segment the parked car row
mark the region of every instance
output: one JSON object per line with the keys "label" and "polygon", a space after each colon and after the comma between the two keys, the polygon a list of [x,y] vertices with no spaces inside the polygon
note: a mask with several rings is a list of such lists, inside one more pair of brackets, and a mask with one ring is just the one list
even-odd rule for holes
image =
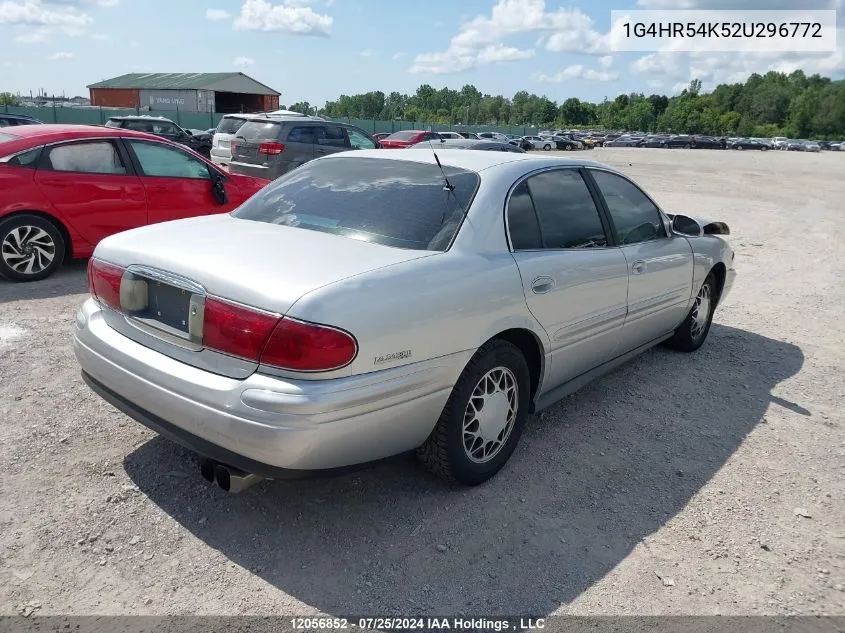
{"label": "parked car row", "polygon": [[837,151],[845,149],[841,144],[824,141],[820,142],[807,140],[790,140],[783,137],[776,137],[772,139],[732,137],[728,138],[700,135],[640,134],[629,133],[604,142],[604,147],[625,147],[707,149],[760,150],[758,151],[780,150],[818,152],[823,149],[827,149]]}

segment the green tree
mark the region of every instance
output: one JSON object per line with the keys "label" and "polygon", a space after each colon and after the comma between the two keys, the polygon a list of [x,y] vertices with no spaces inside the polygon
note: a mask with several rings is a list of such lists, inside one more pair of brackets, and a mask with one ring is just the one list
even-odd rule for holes
{"label": "green tree", "polygon": [[0,92],[0,105],[18,106],[20,105],[20,101],[17,96],[10,92]]}

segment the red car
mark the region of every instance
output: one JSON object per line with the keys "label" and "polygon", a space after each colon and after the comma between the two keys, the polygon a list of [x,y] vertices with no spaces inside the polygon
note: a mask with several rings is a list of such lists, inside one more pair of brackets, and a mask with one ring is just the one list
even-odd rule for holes
{"label": "red car", "polygon": [[439,140],[441,137],[436,132],[411,130],[399,131],[379,140],[381,147],[385,149],[395,149],[406,148],[420,142],[431,140]]}
{"label": "red car", "polygon": [[84,258],[91,255],[97,243],[106,236],[139,226],[183,218],[231,211],[268,183],[263,179],[226,173],[191,150],[153,135],[122,129],[93,126],[48,124],[2,128],[0,132],[0,275],[14,281],[31,281],[45,278],[56,270],[65,257]]}

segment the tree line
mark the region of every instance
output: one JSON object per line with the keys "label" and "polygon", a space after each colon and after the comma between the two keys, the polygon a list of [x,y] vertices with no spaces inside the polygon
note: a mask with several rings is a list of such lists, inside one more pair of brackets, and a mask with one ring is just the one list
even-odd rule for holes
{"label": "tree line", "polygon": [[796,138],[845,138],[845,80],[835,81],[817,74],[807,77],[803,71],[797,70],[789,74],[771,71],[764,75],[752,74],[744,83],[720,84],[710,93],[702,93],[700,80],[694,79],[678,96],[636,93],[618,95],[615,99],[594,103],[571,97],[560,103],[522,90],[509,98],[484,94],[471,85],[455,90],[448,88],[436,89],[427,84],[421,85],[413,95],[377,91],[354,95],[343,95],[319,108],[303,101],[289,107],[298,112],[338,118],[416,121],[443,124],[598,128],[620,130],[761,137],[784,136]]}

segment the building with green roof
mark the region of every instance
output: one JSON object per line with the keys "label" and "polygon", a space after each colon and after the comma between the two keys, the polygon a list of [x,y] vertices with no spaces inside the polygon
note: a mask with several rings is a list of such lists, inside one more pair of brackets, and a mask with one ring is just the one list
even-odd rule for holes
{"label": "building with green roof", "polygon": [[277,110],[279,106],[279,92],[240,72],[220,73],[130,73],[89,85],[91,104],[95,106],[121,108],[135,108],[154,111],[211,112],[252,112]]}

